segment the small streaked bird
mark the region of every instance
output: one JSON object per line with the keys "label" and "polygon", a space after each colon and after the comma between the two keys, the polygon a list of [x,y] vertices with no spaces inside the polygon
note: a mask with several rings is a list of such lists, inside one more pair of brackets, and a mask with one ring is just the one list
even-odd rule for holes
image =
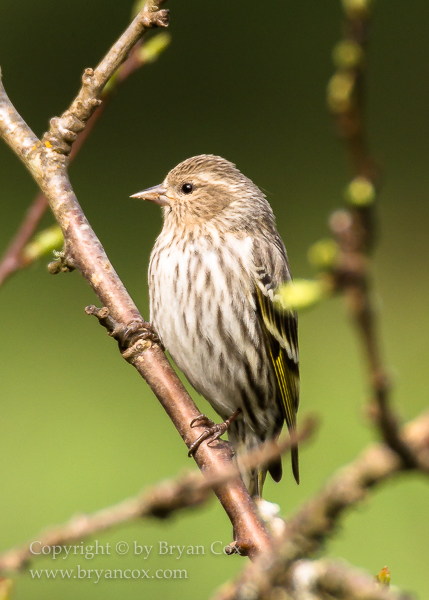
{"label": "small streaked bird", "polygon": [[[213,155],[201,155],[185,160],[169,172],[163,183],[132,196],[154,202],[163,207],[164,225],[152,251],[149,269],[150,320],[162,343],[195,389],[206,398],[226,424],[216,426],[202,415],[193,426],[211,425],[200,438],[213,441],[228,429],[229,440],[233,444],[240,467],[240,455],[267,440],[277,440],[285,420],[291,433],[295,430],[299,396],[299,365],[296,314],[286,309],[278,309],[276,291],[279,285],[291,279],[285,247],[276,228],[273,212],[263,193],[229,161]],[[267,470],[257,469],[249,473],[241,469],[243,479],[252,495],[260,495]],[[279,481],[282,475],[281,461],[279,457],[267,468],[274,480]],[[292,468],[295,479],[299,483],[298,450],[295,446],[292,450]]]}

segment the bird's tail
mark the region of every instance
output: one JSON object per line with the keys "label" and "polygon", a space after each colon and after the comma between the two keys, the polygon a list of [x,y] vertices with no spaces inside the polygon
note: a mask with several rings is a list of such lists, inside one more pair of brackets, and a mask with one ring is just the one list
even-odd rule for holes
{"label": "bird's tail", "polygon": [[235,424],[233,422],[228,429],[228,436],[236,451],[236,459],[241,476],[249,492],[252,497],[262,497],[262,492],[267,472],[269,472],[275,482],[279,482],[282,476],[282,466],[280,452],[267,467],[249,469],[243,463],[241,459],[241,455],[245,454],[258,446],[262,442],[256,438],[251,440],[247,434],[244,440],[239,435],[237,428],[232,426]]}
{"label": "bird's tail", "polygon": [[299,445],[295,444],[291,447],[291,456],[292,470],[296,483],[298,484],[300,483],[299,468],[299,459],[298,446]]}

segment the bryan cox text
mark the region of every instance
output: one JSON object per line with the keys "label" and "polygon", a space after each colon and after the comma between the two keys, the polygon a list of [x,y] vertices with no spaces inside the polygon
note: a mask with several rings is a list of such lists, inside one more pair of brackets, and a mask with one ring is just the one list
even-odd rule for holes
{"label": "bryan cox text", "polygon": [[65,559],[70,556],[77,555],[81,556],[89,560],[98,555],[109,555],[113,554],[124,555],[128,554],[139,555],[145,560],[151,555],[155,555],[159,556],[164,555],[173,556],[178,559],[185,555],[202,555],[209,554],[220,555],[226,553],[224,543],[218,540],[213,542],[208,546],[198,545],[173,545],[166,541],[160,541],[153,545],[147,545],[141,544],[136,541],[131,542],[121,541],[113,545],[108,542],[102,544],[96,539],[94,543],[85,545],[82,543],[74,545],[43,545],[41,541],[34,541],[29,545],[30,552],[34,555],[41,555],[50,556],[54,559],[60,558]]}

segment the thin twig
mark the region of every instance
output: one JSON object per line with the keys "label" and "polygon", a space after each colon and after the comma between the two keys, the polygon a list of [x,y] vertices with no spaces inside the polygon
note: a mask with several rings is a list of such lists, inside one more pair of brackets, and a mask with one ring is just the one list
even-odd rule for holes
{"label": "thin twig", "polygon": [[[399,455],[384,444],[371,444],[359,457],[336,474],[321,491],[286,522],[286,528],[281,539],[277,540],[272,552],[262,555],[252,564],[245,568],[236,580],[225,587],[213,598],[217,600],[232,600],[250,597],[254,600],[269,598],[273,588],[290,586],[291,570],[298,560],[309,557],[320,551],[326,541],[333,533],[343,515],[351,508],[364,501],[373,488],[407,469]],[[425,413],[405,426],[401,432],[403,438],[422,463],[429,465],[429,413]]]}
{"label": "thin twig", "polygon": [[[166,26],[168,21],[168,11],[159,10],[163,0],[149,0],[125,32],[112,47],[95,70],[85,69],[82,87],[69,109],[60,117],[52,119],[50,128],[40,142],[19,115],[0,84],[0,134],[22,160],[49,201],[50,207],[63,232],[65,244],[61,270],[76,268],[81,272],[118,326],[121,331],[134,330],[148,331],[148,327],[115,271],[85,216],[72,189],[67,173],[68,157],[72,145],[99,104],[102,90],[112,75],[123,62],[134,45],[147,30],[155,26]],[[124,356],[148,383],[189,448],[199,435],[198,427],[191,429],[190,424],[200,413],[159,346],[148,340],[139,339],[124,352]],[[227,484],[217,487],[215,492],[231,521],[240,553],[253,557],[271,548],[272,539],[260,517],[241,479],[237,477]],[[220,441],[214,448],[203,443],[193,455],[201,471],[215,474],[223,472],[232,462],[232,452],[229,444]]]}
{"label": "thin twig", "polygon": [[371,268],[369,254],[373,246],[375,226],[373,198],[379,186],[379,172],[370,154],[365,119],[366,53],[370,20],[370,8],[363,3],[361,8],[345,8],[346,12],[343,25],[344,35],[336,50],[338,70],[332,79],[328,89],[328,101],[334,116],[339,135],[343,139],[350,161],[353,178],[368,189],[368,198],[363,202],[361,197],[356,202],[352,197],[349,210],[336,212],[329,222],[339,246],[340,252],[336,272],[336,288],[345,291],[350,317],[355,324],[361,340],[367,366],[372,398],[371,412],[386,443],[399,454],[408,468],[418,467],[415,457],[399,435],[400,423],[390,403],[390,379],[380,351],[379,326],[372,296]]}
{"label": "thin twig", "polygon": [[[48,207],[48,202],[43,193],[39,192],[33,200],[12,240],[0,260],[0,287],[16,272],[26,267],[28,263],[24,260],[23,250],[35,232]],[[139,40],[134,47],[125,61],[114,75],[114,85],[105,87],[102,96],[103,102],[95,111],[86,124],[85,128],[78,136],[72,147],[69,158],[69,164],[71,164],[92,132],[96,124],[100,119],[113,96],[113,92],[138,69],[147,63],[142,52],[143,41]]]}
{"label": "thin twig", "polygon": [[23,268],[22,253],[24,248],[34,234],[42,218],[46,211],[48,204],[44,195],[40,192],[35,198],[25,214],[23,220],[11,242],[2,257],[0,263],[0,287],[15,272]]}
{"label": "thin twig", "polygon": [[[166,518],[176,511],[205,503],[211,496],[212,490],[233,480],[240,473],[235,463],[228,466],[222,473],[207,473],[204,477],[198,472],[193,472],[175,479],[156,485],[152,489],[143,491],[140,495],[99,511],[91,515],[78,515],[64,524],[37,535],[31,541],[37,540],[39,547],[60,548],[67,545],[82,541],[86,538],[124,524],[146,517]],[[242,456],[243,465],[248,469],[266,465],[276,457],[289,451],[293,444],[307,440],[314,432],[316,424],[315,419],[307,418],[299,432],[291,437],[286,438],[278,444],[267,442],[256,449]],[[29,543],[8,551],[0,555],[0,573],[20,570],[27,566],[29,562],[37,558],[38,554],[33,553]]]}

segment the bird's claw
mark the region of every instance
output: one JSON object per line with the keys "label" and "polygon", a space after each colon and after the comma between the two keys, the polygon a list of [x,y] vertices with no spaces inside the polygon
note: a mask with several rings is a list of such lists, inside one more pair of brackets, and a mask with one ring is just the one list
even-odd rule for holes
{"label": "bird's claw", "polygon": [[129,322],[120,334],[120,344],[122,348],[128,348],[134,345],[138,340],[148,340],[163,347],[163,346],[157,334],[150,323],[137,320]]}
{"label": "bird's claw", "polygon": [[204,414],[199,415],[190,422],[190,427],[200,426],[204,426],[208,428],[190,445],[188,452],[188,457],[191,457],[199,447],[201,443],[209,438],[212,438],[206,443],[209,447],[224,434],[233,420],[241,413],[241,409],[239,408],[227,419],[223,423],[217,424],[215,423]]}
{"label": "bird's claw", "polygon": [[209,418],[204,414],[200,414],[195,418],[191,421],[190,426],[191,428],[201,426],[205,426],[210,428],[216,425],[215,424],[210,418]]}

